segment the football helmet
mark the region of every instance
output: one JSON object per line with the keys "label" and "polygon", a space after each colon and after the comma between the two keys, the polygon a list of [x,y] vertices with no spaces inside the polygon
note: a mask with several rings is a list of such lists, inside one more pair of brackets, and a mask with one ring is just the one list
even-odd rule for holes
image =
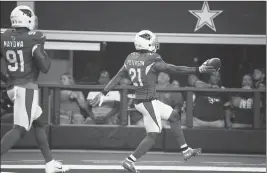
{"label": "football helmet", "polygon": [[159,49],[159,43],[156,35],[150,31],[148,30],[144,30],[140,31],[140,32],[136,34],[135,38],[134,43],[136,50],[147,50],[155,52]]}
{"label": "football helmet", "polygon": [[24,27],[28,28],[30,30],[36,29],[38,24],[38,22],[37,18],[34,13],[32,9],[31,8],[27,6],[21,5],[22,6],[18,6],[12,11],[10,16],[11,24],[13,28]]}

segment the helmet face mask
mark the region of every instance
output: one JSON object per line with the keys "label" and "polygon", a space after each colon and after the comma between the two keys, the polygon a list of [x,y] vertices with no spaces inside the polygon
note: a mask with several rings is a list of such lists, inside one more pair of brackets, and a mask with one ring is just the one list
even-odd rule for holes
{"label": "helmet face mask", "polygon": [[146,50],[150,51],[155,52],[159,49],[159,43],[157,38],[155,34],[148,30],[143,30],[136,34],[135,38],[134,43],[136,50]]}
{"label": "helmet face mask", "polygon": [[12,27],[15,28],[19,28],[24,27],[30,29],[28,30],[33,30],[37,28],[38,22],[38,20],[34,13],[32,9],[27,6],[17,6],[11,13],[10,18]]}

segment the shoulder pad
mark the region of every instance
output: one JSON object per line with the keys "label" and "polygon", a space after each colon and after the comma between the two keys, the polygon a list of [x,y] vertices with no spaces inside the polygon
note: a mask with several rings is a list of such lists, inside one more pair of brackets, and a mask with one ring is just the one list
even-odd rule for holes
{"label": "shoulder pad", "polygon": [[38,44],[44,44],[46,40],[46,36],[40,31],[39,31],[31,30],[33,31],[29,31],[28,33],[29,37],[30,35],[34,41]]}
{"label": "shoulder pad", "polygon": [[161,56],[157,53],[151,53],[150,60],[151,61],[155,61],[155,62],[159,61],[163,61],[162,60]]}
{"label": "shoulder pad", "polygon": [[127,56],[126,60],[133,57],[137,55],[137,52],[133,52],[131,53]]}
{"label": "shoulder pad", "polygon": [[133,52],[129,54],[128,57],[131,56],[137,56],[138,54],[138,52]]}
{"label": "shoulder pad", "polygon": [[11,33],[12,29],[8,29],[4,30],[1,29],[1,38],[2,38],[9,35]]}
{"label": "shoulder pad", "polygon": [[[1,49],[3,48],[3,39],[4,41],[6,37],[7,38],[11,32],[13,30],[9,29],[4,29],[6,30],[2,29],[1,30]],[[1,52],[2,50],[0,50]]]}

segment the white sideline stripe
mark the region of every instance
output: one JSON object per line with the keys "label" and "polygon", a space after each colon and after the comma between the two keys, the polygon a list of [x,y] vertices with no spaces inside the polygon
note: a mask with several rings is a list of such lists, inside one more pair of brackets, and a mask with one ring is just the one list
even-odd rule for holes
{"label": "white sideline stripe", "polygon": [[[64,150],[54,149],[56,150],[51,150],[52,152],[59,153],[92,153],[117,154],[128,154],[132,152],[133,151],[125,151],[107,150]],[[207,153],[201,153],[201,156],[221,156],[238,157],[261,157],[266,158],[266,155],[262,154],[225,154]],[[181,153],[173,152],[174,153],[166,152],[149,152],[146,154],[151,155],[176,155]],[[35,153],[35,152],[39,153],[41,151],[39,150],[31,150],[25,149],[21,150],[14,149],[9,151],[9,152],[22,153],[26,152]]]}
{"label": "white sideline stripe", "polygon": [[[161,160],[155,161],[144,160],[142,161],[138,161],[138,163],[174,163],[172,164],[180,163],[184,163],[184,161],[179,161],[175,160],[171,161],[159,161]],[[102,163],[121,163],[122,160],[80,160],[83,162],[87,162]]]}
{"label": "white sideline stripe", "polygon": [[[228,166],[262,166],[266,166],[266,163],[260,163],[254,164],[238,162],[199,162],[201,163],[208,164],[212,164]],[[100,164],[112,164],[121,163],[121,160],[79,160],[82,162],[88,162]],[[174,161],[159,161],[161,160],[155,161],[144,160],[142,161],[138,161],[138,163],[147,163],[158,164],[167,163],[171,164],[184,163],[184,161],[172,160]],[[44,160],[19,160],[17,161],[2,161],[0,162],[4,164],[13,163],[19,163],[32,162],[27,164],[31,164],[41,162],[42,162],[43,164]],[[56,160],[61,162],[64,160]]]}
{"label": "white sideline stripe", "polygon": [[230,163],[242,164],[242,162],[202,162],[204,163],[211,164],[215,163],[216,164],[232,164]]}
{"label": "white sideline stripe", "polygon": [[[166,171],[172,170],[179,171],[213,171],[232,172],[266,172],[266,168],[252,167],[218,167],[198,166],[136,166],[137,169],[142,170],[147,170]],[[71,169],[78,170],[122,170],[124,169],[120,166],[116,165],[65,165],[67,166]],[[3,169],[43,169],[46,167],[43,165],[1,165],[2,170]]]}

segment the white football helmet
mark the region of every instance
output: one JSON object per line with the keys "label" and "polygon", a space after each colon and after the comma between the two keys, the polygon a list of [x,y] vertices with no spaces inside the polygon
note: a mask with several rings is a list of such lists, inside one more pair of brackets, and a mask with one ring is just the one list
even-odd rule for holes
{"label": "white football helmet", "polygon": [[27,6],[21,5],[22,6],[17,6],[11,13],[10,18],[12,27],[15,28],[21,27],[25,27],[31,30],[36,29],[36,28],[38,24],[37,18],[34,13],[32,9],[31,8]]}
{"label": "white football helmet", "polygon": [[157,37],[155,34],[148,30],[144,30],[140,31],[140,32],[136,34],[135,38],[134,43],[136,50],[147,50],[155,52],[159,49],[159,45]]}

